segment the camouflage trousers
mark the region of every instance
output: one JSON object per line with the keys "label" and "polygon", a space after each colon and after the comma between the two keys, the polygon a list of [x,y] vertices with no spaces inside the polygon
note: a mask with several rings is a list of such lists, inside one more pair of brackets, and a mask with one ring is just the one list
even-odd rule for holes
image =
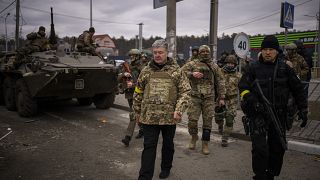
{"label": "camouflage trousers", "polygon": [[233,129],[234,120],[236,116],[237,108],[238,104],[237,103],[237,96],[235,96],[231,98],[226,98],[225,101],[226,107],[226,111],[223,113],[215,113],[215,121],[218,125],[222,127],[224,124],[224,119],[225,121],[225,125],[223,135],[229,136],[231,132]]}
{"label": "camouflage trousers", "polygon": [[[136,124],[135,114],[132,109],[133,101],[133,99],[128,99],[127,98],[130,109],[129,116],[129,120],[130,120],[127,128],[126,131],[125,135],[128,136],[132,137],[137,123]],[[141,132],[142,130],[142,125],[140,122],[138,125],[140,129]]]}
{"label": "camouflage trousers", "polygon": [[202,129],[205,129],[211,131],[214,112],[214,97],[206,97],[208,98],[191,96],[191,104],[187,112],[188,118],[188,130],[190,135],[193,135],[198,134],[198,121],[200,117],[200,116],[202,112],[202,116],[203,122]]}
{"label": "camouflage trousers", "polygon": [[81,52],[86,52],[93,55],[96,55],[96,52],[94,47],[86,46],[84,47],[77,47],[78,51]]}

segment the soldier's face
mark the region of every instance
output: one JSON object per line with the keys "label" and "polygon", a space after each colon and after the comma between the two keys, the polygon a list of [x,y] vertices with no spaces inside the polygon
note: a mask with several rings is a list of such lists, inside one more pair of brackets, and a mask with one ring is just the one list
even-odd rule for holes
{"label": "soldier's face", "polygon": [[293,57],[295,55],[296,51],[292,49],[286,49],[287,54],[289,57]]}
{"label": "soldier's face", "polygon": [[198,51],[194,50],[195,51],[192,51],[193,56],[197,56],[198,55]]}
{"label": "soldier's face", "polygon": [[261,54],[263,58],[264,61],[267,62],[274,62],[276,57],[278,53],[278,51],[272,48],[264,48],[263,50],[262,48]]}
{"label": "soldier's face", "polygon": [[199,54],[201,58],[205,59],[209,59],[210,57],[210,51],[205,49],[205,50],[200,51]]}
{"label": "soldier's face", "polygon": [[165,64],[167,60],[167,57],[168,53],[166,49],[161,47],[157,48],[153,48],[153,55],[154,61],[158,64]]}

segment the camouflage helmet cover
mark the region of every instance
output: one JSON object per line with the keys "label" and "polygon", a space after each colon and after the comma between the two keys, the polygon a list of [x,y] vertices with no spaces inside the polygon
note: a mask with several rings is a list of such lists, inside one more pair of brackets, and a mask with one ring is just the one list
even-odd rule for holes
{"label": "camouflage helmet cover", "polygon": [[131,55],[140,55],[140,51],[137,49],[131,49],[128,54]]}
{"label": "camouflage helmet cover", "polygon": [[286,45],[285,49],[292,50],[293,50],[297,49],[297,45],[293,43],[289,43],[291,44]]}
{"label": "camouflage helmet cover", "polygon": [[197,46],[193,46],[192,49],[192,51],[199,51],[199,47]]}
{"label": "camouflage helmet cover", "polygon": [[225,60],[224,62],[226,63],[230,63],[237,64],[237,59],[235,55],[228,55]]}
{"label": "camouflage helmet cover", "polygon": [[201,45],[199,48],[199,52],[201,52],[205,50],[208,50],[210,53],[210,47],[206,45]]}

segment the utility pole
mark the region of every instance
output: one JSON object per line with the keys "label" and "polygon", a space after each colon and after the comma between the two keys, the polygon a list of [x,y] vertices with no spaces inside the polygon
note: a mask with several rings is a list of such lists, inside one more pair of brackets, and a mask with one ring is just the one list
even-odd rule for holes
{"label": "utility pole", "polygon": [[6,54],[8,51],[8,44],[7,31],[7,22],[6,24],[7,17],[11,14],[9,13],[8,12],[5,18],[5,44]]}
{"label": "utility pole", "polygon": [[92,27],[92,0],[90,0],[90,27]]}
{"label": "utility pole", "polygon": [[167,11],[166,24],[167,22],[166,35],[167,41],[169,45],[168,52],[168,56],[174,58],[175,60],[176,56],[176,0],[167,0]]}
{"label": "utility pole", "polygon": [[320,53],[319,55],[320,49],[320,1],[319,4],[319,10],[317,14],[316,13],[316,17],[318,22],[318,44],[317,42],[318,46],[317,44],[318,48],[317,46],[318,50],[318,66],[320,66]]}
{"label": "utility pole", "polygon": [[137,24],[139,25],[139,50],[141,53],[142,49],[142,29],[143,23],[142,23]]}
{"label": "utility pole", "polygon": [[217,35],[218,17],[218,0],[211,0],[211,4],[210,19],[210,31],[209,40],[209,44],[211,51],[211,56],[214,61],[218,60],[217,59]]}
{"label": "utility pole", "polygon": [[15,39],[15,49],[16,51],[19,47],[19,27],[20,11],[20,0],[16,0],[16,24]]}

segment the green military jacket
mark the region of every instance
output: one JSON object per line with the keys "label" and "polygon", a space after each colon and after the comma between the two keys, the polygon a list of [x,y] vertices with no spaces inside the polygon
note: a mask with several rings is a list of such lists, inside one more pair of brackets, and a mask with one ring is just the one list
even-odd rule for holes
{"label": "green military jacket", "polygon": [[307,76],[309,68],[308,65],[305,60],[301,55],[297,54],[292,58],[288,58],[289,61],[293,64],[293,68],[296,74],[302,81],[306,81],[307,80]]}
{"label": "green military jacket", "polygon": [[28,45],[34,46],[38,47],[40,51],[44,51],[50,48],[48,39],[46,37],[42,37],[39,33],[34,32],[27,34],[27,39],[29,40]]}
{"label": "green military jacket", "polygon": [[241,73],[237,72],[228,72],[223,69],[222,68],[222,73],[226,83],[225,88],[226,86],[226,95],[225,99],[231,99],[235,98],[238,94],[238,84],[240,80],[241,76]]}
{"label": "green military jacket", "polygon": [[184,73],[180,70],[179,65],[171,59],[168,58],[167,63],[161,69],[153,63],[155,61],[151,61],[141,72],[138,79],[138,83],[134,95],[133,108],[136,114],[140,115],[140,122],[144,124],[155,125],[173,125],[177,123],[173,116],[175,111],[182,113],[186,110],[188,106],[190,87],[188,80]]}
{"label": "green military jacket", "polygon": [[85,31],[78,37],[77,42],[77,47],[80,48],[89,47],[93,47],[94,49],[93,42],[93,38],[92,40],[93,35],[90,34],[89,31]]}
{"label": "green military jacket", "polygon": [[[182,67],[182,71],[186,74],[189,79],[191,86],[191,95],[196,97],[200,97],[202,96],[205,98],[214,96],[216,92],[219,99],[224,99],[225,97],[226,91],[225,84],[225,80],[221,71],[217,64],[216,64],[211,61],[207,63],[205,63],[199,60],[200,59],[196,59],[187,63]],[[200,79],[193,77],[192,73],[194,72],[200,72],[204,74],[204,77]]]}
{"label": "green military jacket", "polygon": [[[129,68],[131,72],[131,78],[127,79],[124,74],[126,71],[123,64],[119,74],[118,75],[118,82],[122,84],[122,86],[121,86],[125,94],[125,98],[128,99],[132,99],[133,97],[134,89],[137,83],[137,80],[141,71],[146,65],[146,62],[145,64],[141,64],[141,59],[140,61],[139,59],[134,61],[129,64]],[[130,80],[133,84],[132,88],[128,88],[127,85],[127,80]]]}

